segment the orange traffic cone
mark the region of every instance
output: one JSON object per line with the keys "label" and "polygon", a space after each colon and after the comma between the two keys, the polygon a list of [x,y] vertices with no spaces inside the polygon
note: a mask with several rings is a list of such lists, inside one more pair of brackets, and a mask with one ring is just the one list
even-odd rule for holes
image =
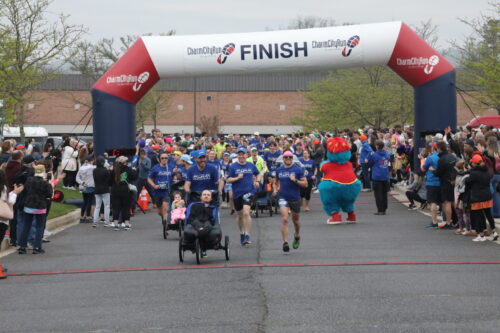
{"label": "orange traffic cone", "polygon": [[141,191],[140,195],[137,202],[140,208],[144,211],[150,210],[149,209],[149,196],[147,191],[144,186]]}
{"label": "orange traffic cone", "polygon": [[0,279],[6,279],[7,277],[7,276],[4,271],[4,269],[1,263],[0,266]]}

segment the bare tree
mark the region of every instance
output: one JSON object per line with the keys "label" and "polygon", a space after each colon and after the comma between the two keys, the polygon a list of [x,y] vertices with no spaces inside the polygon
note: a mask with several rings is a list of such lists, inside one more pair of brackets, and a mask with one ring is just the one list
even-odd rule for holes
{"label": "bare tree", "polygon": [[57,62],[63,60],[64,52],[75,45],[86,31],[81,25],[72,25],[67,22],[68,15],[60,14],[56,21],[52,22],[47,17],[47,8],[53,2],[49,0],[0,0],[0,30],[3,34],[3,39],[0,43],[0,64],[8,64],[4,66],[0,65],[0,81],[7,82],[0,91],[8,95],[14,102],[14,120],[20,126],[21,136],[24,140],[24,111],[25,97],[28,92],[47,80],[55,77],[62,62],[58,67]]}
{"label": "bare tree", "polygon": [[217,134],[220,133],[220,119],[218,115],[210,116],[205,116],[205,115],[200,118],[199,123],[200,121],[200,129],[203,134],[204,132],[207,137],[219,135]]}

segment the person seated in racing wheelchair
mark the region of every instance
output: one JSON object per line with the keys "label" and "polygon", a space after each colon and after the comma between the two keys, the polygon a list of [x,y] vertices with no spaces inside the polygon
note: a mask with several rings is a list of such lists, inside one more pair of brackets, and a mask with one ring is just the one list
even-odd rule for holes
{"label": "person seated in racing wheelchair", "polygon": [[202,257],[206,257],[206,249],[217,249],[221,247],[221,243],[222,233],[218,219],[218,214],[217,207],[211,204],[212,198],[212,192],[209,190],[204,190],[201,194],[201,202],[192,202],[188,207],[186,214],[186,223],[184,229],[184,245],[192,245],[198,237],[202,253]]}

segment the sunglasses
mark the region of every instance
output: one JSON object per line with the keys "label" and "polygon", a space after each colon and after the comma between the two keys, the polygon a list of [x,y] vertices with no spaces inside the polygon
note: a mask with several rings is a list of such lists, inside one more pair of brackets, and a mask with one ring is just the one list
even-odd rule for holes
{"label": "sunglasses", "polygon": [[283,157],[283,159],[293,159],[293,157],[291,156],[287,156]]}
{"label": "sunglasses", "polygon": [[161,157],[161,160],[165,160],[169,158],[167,157]]}

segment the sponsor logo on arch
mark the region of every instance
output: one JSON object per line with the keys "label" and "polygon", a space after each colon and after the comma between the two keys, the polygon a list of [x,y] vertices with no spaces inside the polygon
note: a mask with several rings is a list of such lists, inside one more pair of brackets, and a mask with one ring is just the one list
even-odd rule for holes
{"label": "sponsor logo on arch", "polygon": [[428,75],[432,73],[434,69],[439,63],[440,59],[438,55],[433,55],[427,58],[425,57],[397,58],[396,61],[397,66],[406,67],[412,69],[422,69],[424,73]]}

